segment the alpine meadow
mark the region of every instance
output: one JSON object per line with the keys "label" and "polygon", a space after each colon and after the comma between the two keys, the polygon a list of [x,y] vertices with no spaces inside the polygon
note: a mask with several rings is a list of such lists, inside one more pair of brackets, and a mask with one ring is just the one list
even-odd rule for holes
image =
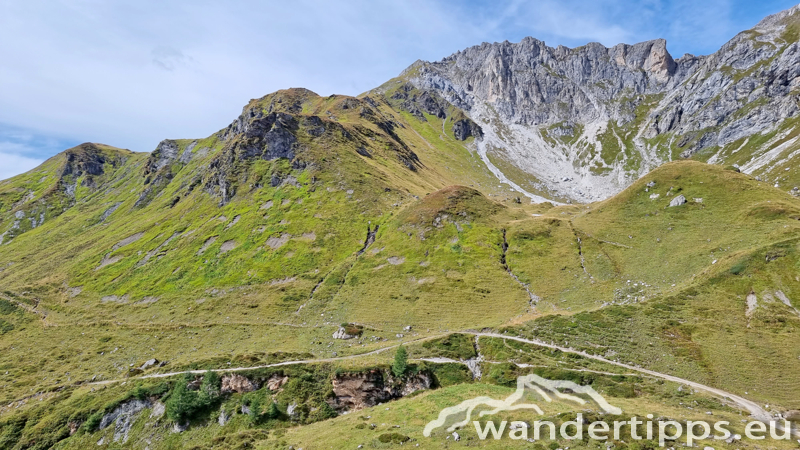
{"label": "alpine meadow", "polygon": [[[481,438],[473,423],[549,420],[559,426],[576,419],[611,422],[650,415],[670,421],[728,421],[733,438],[700,440],[695,446],[714,449],[798,448],[800,432],[795,424],[792,439],[755,441],[744,439],[746,421],[800,424],[800,5],[764,19],[707,56],[671,57],[664,40],[614,46],[550,47],[537,39],[477,45],[435,62],[417,61],[392,80],[358,96],[320,96],[302,87],[282,90],[249,101],[232,123],[204,138],[165,139],[149,154],[88,142],[54,155],[37,168],[0,182],[0,449],[239,449],[476,448],[653,450],[659,439],[539,439]],[[623,412],[611,415],[574,388],[532,398],[544,414],[515,408],[473,415],[466,425],[422,432],[443,410],[473,398],[509,399],[527,374],[589,388]]]}

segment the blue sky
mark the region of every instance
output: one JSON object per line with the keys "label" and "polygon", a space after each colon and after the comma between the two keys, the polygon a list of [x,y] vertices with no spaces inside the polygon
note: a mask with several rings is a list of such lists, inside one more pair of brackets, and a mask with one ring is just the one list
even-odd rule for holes
{"label": "blue sky", "polygon": [[594,40],[608,46],[623,42],[630,43],[664,37],[672,55],[712,53],[735,34],[756,24],[763,17],[795,5],[791,1],[695,0],[602,1],[596,0],[485,1],[355,0],[344,2],[318,1],[202,1],[0,0],[0,180],[30,169],[52,155],[84,141],[100,142],[137,151],[151,151],[161,139],[206,137],[234,120],[248,100],[287,87],[306,87],[320,94],[359,94],[393,77],[417,59],[437,60],[465,47],[482,43],[536,37],[551,45],[579,46]]}

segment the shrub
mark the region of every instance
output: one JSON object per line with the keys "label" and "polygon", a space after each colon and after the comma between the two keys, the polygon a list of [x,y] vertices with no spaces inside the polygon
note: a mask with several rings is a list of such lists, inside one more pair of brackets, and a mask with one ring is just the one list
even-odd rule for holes
{"label": "shrub", "polygon": [[199,391],[193,391],[188,388],[188,384],[192,381],[192,376],[188,373],[179,381],[165,404],[167,417],[171,420],[177,423],[184,423],[192,419],[197,413],[208,408],[216,402],[219,398],[219,378],[217,374],[209,371],[205,375]]}
{"label": "shrub", "polygon": [[251,423],[258,424],[262,419],[262,409],[261,398],[259,395],[255,395],[250,399],[249,406],[249,413],[248,413]]}
{"label": "shrub", "polygon": [[406,350],[404,346],[400,345],[397,350],[395,354],[394,363],[392,367],[392,372],[394,376],[399,378],[403,376],[406,372],[408,368],[408,355]]}
{"label": "shrub", "polygon": [[83,427],[85,431],[90,433],[96,431],[104,415],[104,411],[102,410],[96,412],[89,416],[85,422],[84,421]]}
{"label": "shrub", "polygon": [[379,436],[378,439],[381,443],[386,443],[401,444],[411,439],[410,437],[397,433],[384,433]]}

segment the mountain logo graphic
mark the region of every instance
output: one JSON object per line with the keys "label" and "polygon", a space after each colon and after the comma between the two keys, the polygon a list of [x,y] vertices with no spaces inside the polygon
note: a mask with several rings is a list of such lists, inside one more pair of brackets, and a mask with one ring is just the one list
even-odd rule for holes
{"label": "mountain logo graphic", "polygon": [[447,428],[447,432],[451,432],[469,423],[476,409],[482,407],[478,413],[478,417],[482,417],[495,414],[500,412],[527,409],[543,415],[543,411],[537,404],[521,402],[527,393],[534,394],[549,403],[556,399],[572,402],[578,405],[585,405],[590,402],[585,397],[593,401],[608,414],[619,415],[623,413],[621,409],[610,404],[596,391],[590,386],[582,386],[568,380],[549,380],[536,375],[532,374],[523,376],[517,377],[517,388],[514,393],[505,399],[499,400],[484,396],[474,398],[463,402],[458,405],[446,408],[441,411],[436,419],[428,423],[424,429],[423,435],[428,438],[433,430],[445,426],[452,422]]}

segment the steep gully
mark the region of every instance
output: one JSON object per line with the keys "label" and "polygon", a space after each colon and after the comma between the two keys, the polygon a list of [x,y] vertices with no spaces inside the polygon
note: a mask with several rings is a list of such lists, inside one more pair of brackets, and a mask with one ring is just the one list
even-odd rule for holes
{"label": "steep gully", "polygon": [[529,286],[521,281],[512,271],[508,265],[506,260],[507,252],[509,246],[506,237],[506,230],[502,228],[502,237],[503,241],[500,246],[501,250],[501,255],[500,260],[501,264],[506,271],[518,284],[524,288],[530,298],[530,305],[532,309],[535,305],[539,302],[540,298],[530,290]]}

